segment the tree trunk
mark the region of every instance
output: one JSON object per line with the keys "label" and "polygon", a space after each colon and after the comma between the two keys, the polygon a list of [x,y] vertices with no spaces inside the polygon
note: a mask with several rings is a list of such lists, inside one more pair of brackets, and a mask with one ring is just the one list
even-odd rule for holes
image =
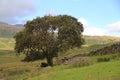
{"label": "tree trunk", "polygon": [[52,56],[48,55],[46,58],[47,60],[47,62],[49,66],[53,66],[53,60]]}

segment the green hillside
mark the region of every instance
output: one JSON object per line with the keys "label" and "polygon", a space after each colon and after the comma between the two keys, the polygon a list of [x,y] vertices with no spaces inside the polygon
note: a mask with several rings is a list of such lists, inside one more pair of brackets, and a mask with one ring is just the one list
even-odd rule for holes
{"label": "green hillside", "polygon": [[13,37],[15,34],[23,29],[23,28],[24,27],[14,26],[8,24],[0,23],[0,37]]}
{"label": "green hillside", "polygon": [[119,68],[120,64],[120,61],[115,61],[113,62],[108,62],[96,64],[90,66],[78,68],[64,69],[61,68],[63,67],[55,67],[49,71],[50,69],[46,72],[45,72],[42,74],[41,75],[29,78],[27,79],[30,80],[120,80],[120,70],[119,72],[120,66]]}
{"label": "green hillside", "polygon": [[94,45],[99,44],[100,46],[100,44],[113,43],[119,41],[120,41],[120,37],[110,36],[84,36],[86,43],[86,44],[90,45]]}
{"label": "green hillside", "polygon": [[[28,62],[30,63],[25,62],[21,62],[22,59],[24,59],[25,55],[20,55],[19,57],[15,55],[14,47],[15,43],[14,39],[9,37],[1,37],[0,40],[0,80],[74,80],[108,80],[120,80],[120,70],[119,72],[120,66],[120,55],[119,53],[103,55],[101,56],[93,56],[79,57],[74,57],[71,61],[71,62],[60,64],[62,65],[57,65],[53,67],[41,68],[40,69],[40,64],[41,62],[45,62],[45,60],[40,60],[33,62]],[[82,54],[93,51],[100,48],[113,44],[119,41],[120,41],[120,38],[116,37],[106,36],[84,36],[86,43],[80,48],[74,48],[69,50],[65,52],[59,53],[59,55],[58,59],[64,58],[65,57],[70,58],[76,55],[81,54]],[[104,61],[98,62],[99,58],[100,59],[104,60],[109,59],[109,61]],[[79,60],[80,57],[84,63],[80,63]],[[58,62],[57,61],[57,58],[54,58],[54,63]]]}
{"label": "green hillside", "polygon": [[0,50],[11,50],[12,49],[13,50],[15,43],[14,39],[12,38],[0,38]]}

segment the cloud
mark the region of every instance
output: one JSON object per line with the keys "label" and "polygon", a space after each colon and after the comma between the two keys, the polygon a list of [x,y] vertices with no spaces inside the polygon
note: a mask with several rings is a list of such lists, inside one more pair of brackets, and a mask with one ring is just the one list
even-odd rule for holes
{"label": "cloud", "polygon": [[31,15],[31,14],[35,13],[36,9],[36,6],[34,2],[32,1],[34,0],[0,0],[0,21],[3,22],[11,23],[15,23],[19,20],[17,19],[20,18]]}
{"label": "cloud", "polygon": [[108,31],[108,33],[109,35],[118,36],[120,37],[120,21],[117,21],[117,22],[110,24],[109,23],[106,27]]}
{"label": "cloud", "polygon": [[86,35],[97,36],[101,36],[106,35],[107,31],[107,30],[101,28],[95,27],[90,25],[89,22],[88,23],[86,19],[82,17],[83,18],[78,19],[78,21],[82,23],[84,28],[84,30],[83,34]]}
{"label": "cloud", "polygon": [[87,22],[85,18],[81,17],[83,18],[78,19],[78,21],[82,23],[85,28],[90,26],[88,22]]}
{"label": "cloud", "polygon": [[85,29],[83,33],[85,35],[97,36],[101,36],[106,35],[106,31],[107,32],[105,29],[94,27],[89,27],[85,28]]}
{"label": "cloud", "polygon": [[77,20],[82,23],[84,28],[83,36],[84,35],[97,36],[105,36],[103,35],[112,36],[116,36],[120,37],[120,21],[114,22],[116,23],[108,24],[107,26],[103,27],[92,26],[84,17],[81,18]]}
{"label": "cloud", "polygon": [[108,24],[107,27],[110,31],[115,32],[120,32],[120,21],[110,24]]}
{"label": "cloud", "polygon": [[58,14],[55,12],[56,11],[52,9],[48,11],[45,15],[57,16],[56,15]]}

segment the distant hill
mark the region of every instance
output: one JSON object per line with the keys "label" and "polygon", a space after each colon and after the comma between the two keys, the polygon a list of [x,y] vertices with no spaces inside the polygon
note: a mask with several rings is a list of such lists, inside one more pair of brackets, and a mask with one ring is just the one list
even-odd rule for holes
{"label": "distant hill", "polygon": [[15,24],[14,26],[24,27],[24,25],[22,24]]}
{"label": "distant hill", "polygon": [[8,25],[8,23],[2,22],[0,22],[0,24],[4,24]]}
{"label": "distant hill", "polygon": [[88,36],[84,35],[84,37],[86,44],[90,45],[99,44],[103,44],[116,42],[120,41],[120,37],[110,36]]}
{"label": "distant hill", "polygon": [[0,37],[12,37],[18,32],[22,30],[23,30],[24,27],[21,27],[21,25],[10,25],[6,23],[0,22]]}

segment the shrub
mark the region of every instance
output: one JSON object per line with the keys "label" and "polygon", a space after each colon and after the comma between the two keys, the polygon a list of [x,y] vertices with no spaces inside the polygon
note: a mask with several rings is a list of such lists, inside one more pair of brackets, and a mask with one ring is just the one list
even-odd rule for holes
{"label": "shrub", "polygon": [[80,58],[76,58],[71,61],[70,64],[71,67],[79,67],[88,66],[92,64],[92,62],[90,58],[86,57],[78,57]]}
{"label": "shrub", "polygon": [[116,59],[117,57],[117,55],[113,55],[112,54],[111,59]]}
{"label": "shrub", "polygon": [[101,57],[97,59],[97,62],[106,62],[110,61],[110,58],[108,57]]}

